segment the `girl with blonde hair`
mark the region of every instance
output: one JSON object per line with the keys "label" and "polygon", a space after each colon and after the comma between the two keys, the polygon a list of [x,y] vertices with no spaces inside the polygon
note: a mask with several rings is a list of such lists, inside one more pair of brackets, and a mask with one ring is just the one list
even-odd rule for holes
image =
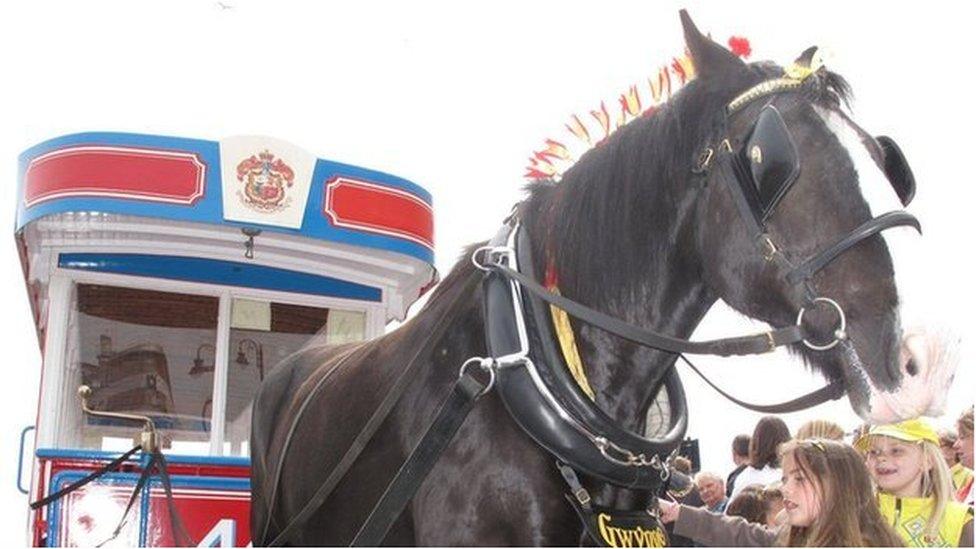
{"label": "girl with blonde hair", "polygon": [[868,469],[878,488],[877,500],[882,513],[909,547],[950,546],[973,546],[972,508],[955,501],[950,472],[941,451],[938,434],[924,419],[914,419],[895,424],[874,426],[855,443],[856,448],[864,453]]}
{"label": "girl with blonde hair", "polygon": [[828,420],[818,419],[814,419],[803,424],[798,430],[796,436],[797,439],[821,439],[843,441],[845,434],[844,429],[836,423]]}
{"label": "girl with blonde hair", "polygon": [[903,542],[885,521],[875,503],[871,481],[860,455],[850,446],[836,441],[813,439],[802,440],[796,439],[781,445],[779,451],[783,468],[782,492],[787,522],[775,530],[751,523],[740,517],[731,517],[659,500],[662,522],[675,522],[673,533],[691,538],[706,546],[786,546],[797,547],[850,546],[902,546]]}

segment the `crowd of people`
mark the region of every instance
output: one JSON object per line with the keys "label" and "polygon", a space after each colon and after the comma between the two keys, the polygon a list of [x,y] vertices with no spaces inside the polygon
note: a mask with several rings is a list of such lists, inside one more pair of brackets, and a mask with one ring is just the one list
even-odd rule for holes
{"label": "crowd of people", "polygon": [[[738,435],[732,441],[732,457],[736,467],[728,476],[709,471],[697,472],[692,490],[675,498],[673,494],[658,501],[661,520],[669,526],[673,545],[718,546],[860,546],[973,547],[973,407],[959,416],[955,431],[939,431],[923,418],[887,425],[862,426],[847,434],[840,425],[824,420],[808,421],[793,435],[783,420],[769,415],[760,419],[751,435]],[[679,465],[690,472],[690,463]]]}

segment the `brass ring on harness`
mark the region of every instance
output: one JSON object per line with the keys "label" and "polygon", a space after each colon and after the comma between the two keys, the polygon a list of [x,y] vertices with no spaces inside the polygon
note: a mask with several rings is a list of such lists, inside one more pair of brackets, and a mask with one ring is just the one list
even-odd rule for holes
{"label": "brass ring on harness", "polygon": [[471,365],[475,364],[484,371],[488,372],[489,378],[488,382],[485,386],[474,398],[479,399],[490,391],[494,386],[496,378],[496,364],[494,359],[478,357],[472,357],[465,361],[460,368],[458,377],[459,381],[465,374],[467,370]]}
{"label": "brass ring on harness", "polygon": [[[807,339],[803,339],[803,343],[812,350],[823,351],[831,349],[841,341],[847,337],[846,330],[846,317],[844,312],[840,305],[835,301],[829,298],[823,297],[818,297],[811,300],[811,305],[819,303],[824,303],[832,307],[836,310],[839,320],[838,328],[833,331],[834,338],[830,343],[822,345],[816,344],[811,342]],[[796,322],[797,326],[802,327],[802,320],[807,308],[806,305],[799,310]]]}

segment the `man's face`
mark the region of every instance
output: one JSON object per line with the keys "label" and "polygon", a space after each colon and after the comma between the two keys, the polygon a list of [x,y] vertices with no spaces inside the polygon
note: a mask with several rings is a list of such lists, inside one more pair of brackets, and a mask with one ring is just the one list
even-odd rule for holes
{"label": "man's face", "polygon": [[708,477],[704,477],[697,484],[700,496],[705,504],[710,508],[721,501],[724,495],[725,490],[724,483],[720,480]]}

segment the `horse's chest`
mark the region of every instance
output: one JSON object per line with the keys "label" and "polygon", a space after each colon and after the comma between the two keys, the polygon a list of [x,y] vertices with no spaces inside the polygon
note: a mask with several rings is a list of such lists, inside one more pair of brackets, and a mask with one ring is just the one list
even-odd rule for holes
{"label": "horse's chest", "polygon": [[411,505],[416,543],[423,546],[462,545],[526,546],[578,545],[581,531],[580,524],[568,502],[564,499],[562,482],[549,456],[510,421],[499,422],[497,413],[505,413],[500,403],[492,397],[468,418],[458,435],[436,465]]}

